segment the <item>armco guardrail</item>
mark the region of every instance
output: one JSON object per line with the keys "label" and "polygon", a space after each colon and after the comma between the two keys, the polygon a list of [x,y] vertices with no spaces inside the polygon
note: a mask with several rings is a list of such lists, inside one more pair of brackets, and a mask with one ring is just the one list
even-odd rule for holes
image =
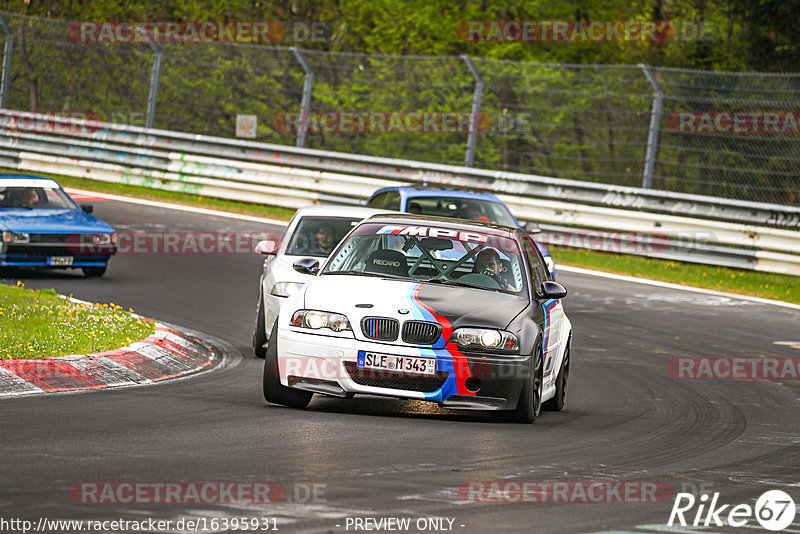
{"label": "armco guardrail", "polygon": [[[377,188],[395,184],[419,182],[480,188],[497,193],[521,219],[545,223],[541,241],[567,246],[586,246],[579,228],[623,233],[628,236],[655,234],[670,241],[654,247],[650,238],[623,237],[623,241],[637,240],[642,246],[634,252],[649,256],[800,275],[800,208],[663,192],[520,174],[313,150],[143,128],[0,109],[0,165],[32,172],[45,172],[237,200],[296,208],[317,203],[359,204]],[[571,232],[572,239],[562,239],[566,230]]]}

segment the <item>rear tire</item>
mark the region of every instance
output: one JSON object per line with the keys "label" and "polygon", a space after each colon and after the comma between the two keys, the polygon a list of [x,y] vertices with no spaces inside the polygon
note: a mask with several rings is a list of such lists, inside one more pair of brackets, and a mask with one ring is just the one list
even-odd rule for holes
{"label": "rear tire", "polygon": [[257,309],[257,314],[253,339],[253,347],[254,353],[257,358],[265,358],[267,349],[264,346],[267,341],[265,326],[264,313],[263,292],[259,298]]}
{"label": "rear tire", "polygon": [[270,335],[271,341],[268,346],[265,356],[265,364],[263,378],[263,392],[265,400],[271,403],[282,405],[294,408],[304,408],[310,403],[314,393],[290,388],[281,384],[278,366],[277,349],[277,320]]}
{"label": "rear tire", "polygon": [[571,336],[568,340],[564,357],[562,364],[556,379],[556,389],[554,397],[544,403],[543,408],[549,411],[560,411],[564,409],[567,392],[567,384],[569,376],[571,341]]}
{"label": "rear tire", "polygon": [[540,414],[541,406],[541,401],[543,386],[543,371],[542,348],[540,340],[536,345],[531,358],[531,364],[528,372],[528,376],[520,396],[516,409],[511,412],[510,417],[513,422],[532,424]]}
{"label": "rear tire", "polygon": [[107,265],[100,267],[83,267],[81,268],[85,277],[102,277],[105,273],[107,269]]}

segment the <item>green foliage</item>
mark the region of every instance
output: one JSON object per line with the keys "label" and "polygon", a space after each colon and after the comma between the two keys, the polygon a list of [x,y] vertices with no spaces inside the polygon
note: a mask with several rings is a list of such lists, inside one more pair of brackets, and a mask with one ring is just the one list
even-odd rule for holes
{"label": "green foliage", "polygon": [[[280,21],[288,30],[296,23],[323,23],[326,37],[320,41],[293,42],[290,32],[278,46],[230,44],[164,44],[154,127],[233,138],[238,115],[257,116],[257,141],[295,145],[297,130],[286,126],[286,113],[299,113],[305,74],[288,46],[299,45],[313,72],[312,112],[405,111],[470,112],[475,83],[460,55],[472,56],[485,81],[482,110],[485,128],[479,132],[474,164],[478,167],[633,186],[641,184],[654,93],[637,64],[668,68],[654,71],[665,94],[654,186],[661,189],[788,204],[800,203],[797,163],[798,135],[684,135],[669,130],[669,114],[689,110],[753,111],[800,110],[800,76],[742,76],[718,70],[787,70],[797,68],[800,32],[794,24],[800,11],[795,2],[735,0],[573,0],[485,0],[481,2],[430,0],[292,0],[288,2],[167,0],[157,3],[114,0],[0,0],[16,38],[9,96],[11,109],[42,111],[89,111],[108,121],[143,126],[154,52],[145,44],[83,44],[67,39],[69,21]],[[672,29],[659,41],[559,42],[471,41],[465,29],[469,21],[667,21]],[[431,133],[312,131],[306,135],[305,147],[450,164],[463,164],[468,140],[467,132]]]}

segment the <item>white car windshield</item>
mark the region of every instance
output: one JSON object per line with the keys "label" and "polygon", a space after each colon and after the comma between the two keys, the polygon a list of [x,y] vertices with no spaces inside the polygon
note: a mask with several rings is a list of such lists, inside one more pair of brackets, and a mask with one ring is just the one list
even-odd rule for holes
{"label": "white car windshield", "polygon": [[357,217],[351,218],[338,217],[306,216],[299,221],[291,236],[285,252],[286,255],[317,257],[327,257],[339,243],[344,236],[362,219]]}
{"label": "white car windshield", "polygon": [[79,209],[75,203],[62,189],[52,186],[32,186],[26,187],[4,186],[0,186],[0,209]]}
{"label": "white car windshield", "polygon": [[325,267],[323,274],[347,274],[393,278],[474,287],[513,293],[519,293],[526,290],[523,261],[517,242],[508,236],[497,233],[485,233],[480,230],[462,230],[438,227],[422,223],[418,226],[375,223],[365,223],[358,227],[343,243]]}

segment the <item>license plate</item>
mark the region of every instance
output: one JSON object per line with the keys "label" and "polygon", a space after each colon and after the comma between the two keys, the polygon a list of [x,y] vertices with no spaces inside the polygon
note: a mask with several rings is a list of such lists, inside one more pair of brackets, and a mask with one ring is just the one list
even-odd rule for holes
{"label": "license plate", "polygon": [[363,351],[359,351],[357,362],[358,367],[366,369],[373,369],[432,376],[436,374],[436,359],[408,356],[403,356],[382,354]]}
{"label": "license plate", "polygon": [[55,256],[48,258],[48,265],[55,266],[68,266],[72,265],[73,261],[73,256]]}

